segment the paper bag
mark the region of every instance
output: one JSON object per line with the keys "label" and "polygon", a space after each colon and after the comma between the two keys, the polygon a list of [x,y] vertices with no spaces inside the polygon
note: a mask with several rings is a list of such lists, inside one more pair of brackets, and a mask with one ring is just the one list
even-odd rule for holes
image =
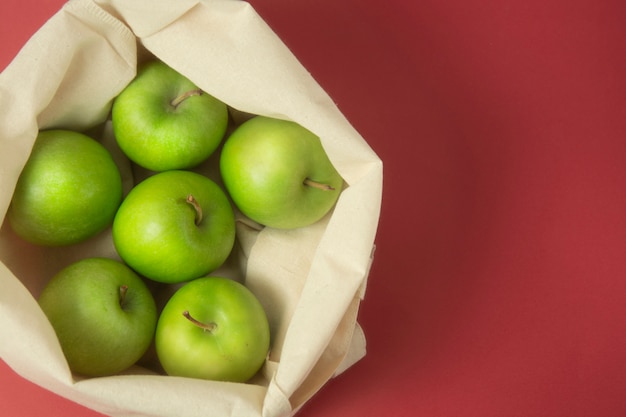
{"label": "paper bag", "polygon": [[[327,381],[359,360],[365,353],[365,339],[357,321],[358,308],[365,291],[380,208],[382,189],[382,162],[347,121],[329,97],[247,2],[234,0],[71,0],[31,38],[18,55],[0,76],[0,215],[4,222],[0,234],[0,357],[20,375],[66,398],[111,416],[161,416],[165,417],[248,416],[276,417],[293,415]],[[245,283],[263,303],[271,323],[272,350],[261,372],[250,383],[236,384],[166,376],[142,362],[122,374],[110,377],[82,378],[70,372],[55,335],[35,300],[46,282],[65,265],[90,255],[117,258],[109,231],[71,248],[40,248],[18,239],[4,220],[17,179],[27,159],[39,129],[62,128],[86,132],[108,146],[118,162],[128,191],[138,179],[130,164],[114,145],[109,118],[112,100],[135,76],[138,63],[155,56],[188,77],[204,90],[225,102],[236,116],[256,114],[292,120],[315,132],[346,183],[335,209],[321,221],[307,228],[285,231],[262,228],[239,215],[237,247],[223,272]]]}

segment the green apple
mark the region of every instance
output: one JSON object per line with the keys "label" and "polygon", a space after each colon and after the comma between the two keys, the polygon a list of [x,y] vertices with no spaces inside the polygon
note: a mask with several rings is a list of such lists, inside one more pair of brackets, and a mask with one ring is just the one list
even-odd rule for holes
{"label": "green apple", "polygon": [[186,284],[176,291],[165,306],[159,317],[155,338],[155,346],[160,363],[168,375],[232,382],[246,382],[256,374],[263,364],[268,354],[270,343],[270,332],[267,317],[261,304],[252,292],[245,286],[237,282],[223,277],[212,276],[196,279]]}
{"label": "green apple", "polygon": [[116,374],[130,367],[138,361],[152,343],[158,317],[155,303],[151,293],[139,276],[124,264],[109,258],[86,258],[70,265],[58,272],[45,287],[37,301],[53,326],[71,370],[86,376],[102,376]]}
{"label": "green apple", "polygon": [[235,238],[235,223],[233,209],[225,193],[215,182],[200,174],[189,171],[174,170],[158,173],[145,179],[134,187],[121,204],[113,223],[113,241],[118,253],[127,264],[143,276],[162,283],[177,283],[187,281],[208,274],[222,265],[229,255],[233,247]]}
{"label": "green apple", "polygon": [[47,130],[39,133],[29,158],[18,180],[7,215],[8,221],[16,233],[26,240],[36,244],[51,246],[60,246],[78,243],[102,231],[111,224],[122,198],[122,180],[118,168],[110,154],[103,145],[91,138],[80,133],[64,130]]}
{"label": "green apple", "polygon": [[226,188],[235,204],[246,216],[259,223],[273,228],[290,229],[307,226],[320,220],[335,204],[341,191],[343,180],[327,156],[318,137],[310,131],[294,122],[260,116],[256,116],[237,127],[224,143],[220,159],[220,170]]}
{"label": "green apple", "polygon": [[228,123],[228,110],[225,104],[202,90],[184,76],[160,61],[151,61],[139,69],[137,77],[115,98],[112,109],[112,125],[117,142],[124,153],[133,161],[144,168],[155,171],[192,168],[207,159],[219,145],[225,133]]}

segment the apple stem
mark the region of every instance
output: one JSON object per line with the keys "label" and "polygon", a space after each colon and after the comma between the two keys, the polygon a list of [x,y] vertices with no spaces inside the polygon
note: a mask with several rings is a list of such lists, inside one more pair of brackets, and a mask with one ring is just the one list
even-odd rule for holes
{"label": "apple stem", "polygon": [[203,91],[200,89],[193,89],[195,90],[190,90],[185,92],[173,99],[170,103],[174,108],[176,108],[184,101],[188,98],[192,96],[199,96],[203,94]]}
{"label": "apple stem", "polygon": [[331,191],[335,190],[335,188],[328,184],[326,184],[320,183],[310,179],[311,178],[306,178],[303,183],[305,185],[325,191]]}
{"label": "apple stem", "polygon": [[128,286],[126,285],[121,285],[119,288],[119,302],[122,307],[123,305],[127,294],[128,288]]}
{"label": "apple stem", "polygon": [[213,332],[217,326],[217,324],[213,323],[206,324],[199,321],[192,317],[189,311],[185,311],[181,314],[195,325],[209,332]]}
{"label": "apple stem", "polygon": [[187,196],[186,202],[191,205],[194,209],[196,213],[195,220],[195,226],[199,226],[203,219],[203,213],[202,209],[200,205],[194,197],[191,194]]}

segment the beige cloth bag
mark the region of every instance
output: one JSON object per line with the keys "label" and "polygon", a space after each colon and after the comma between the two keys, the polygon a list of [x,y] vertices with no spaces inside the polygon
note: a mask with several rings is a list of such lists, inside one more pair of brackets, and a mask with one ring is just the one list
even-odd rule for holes
{"label": "beige cloth bag", "polygon": [[0,217],[4,219],[18,176],[27,159],[38,130],[56,127],[89,132],[111,148],[123,173],[127,191],[136,180],[128,162],[115,148],[108,119],[111,101],[135,75],[137,62],[153,54],[190,78],[203,89],[227,103],[236,114],[259,114],[295,120],[320,136],[329,156],[347,183],[333,212],[312,227],[289,231],[263,229],[239,216],[238,247],[222,272],[242,281],[258,295],[269,315],[272,334],[272,352],[260,375],[245,385],[163,376],[140,364],[119,376],[83,379],[71,374],[51,326],[35,300],[47,280],[63,266],[86,256],[116,256],[108,233],[71,248],[39,248],[20,241],[5,224],[0,231],[0,357],[22,377],[87,407],[112,416],[161,416],[165,417],[248,416],[276,417],[293,415],[326,381],[358,361],[365,353],[365,339],[357,321],[358,306],[363,297],[372,256],[382,193],[382,162],[336,108],[331,100],[249,4],[238,0],[71,0],[33,36],[0,77]]}

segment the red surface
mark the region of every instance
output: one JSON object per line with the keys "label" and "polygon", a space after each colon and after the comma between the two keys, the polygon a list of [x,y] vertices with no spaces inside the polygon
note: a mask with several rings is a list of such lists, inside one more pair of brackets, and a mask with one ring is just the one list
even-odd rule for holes
{"label": "red surface", "polygon": [[[626,3],[620,0],[530,0],[517,2],[496,0],[386,0],[256,0],[251,2],[321,83],[385,163],[385,189],[377,252],[360,318],[368,339],[369,355],[343,375],[327,384],[300,412],[301,417],[395,416],[597,417],[626,415],[626,98]],[[3,416],[92,416],[96,414],[45,392],[0,366],[0,408]],[[0,4],[0,68],[4,68],[24,42],[63,1],[6,0]]]}

